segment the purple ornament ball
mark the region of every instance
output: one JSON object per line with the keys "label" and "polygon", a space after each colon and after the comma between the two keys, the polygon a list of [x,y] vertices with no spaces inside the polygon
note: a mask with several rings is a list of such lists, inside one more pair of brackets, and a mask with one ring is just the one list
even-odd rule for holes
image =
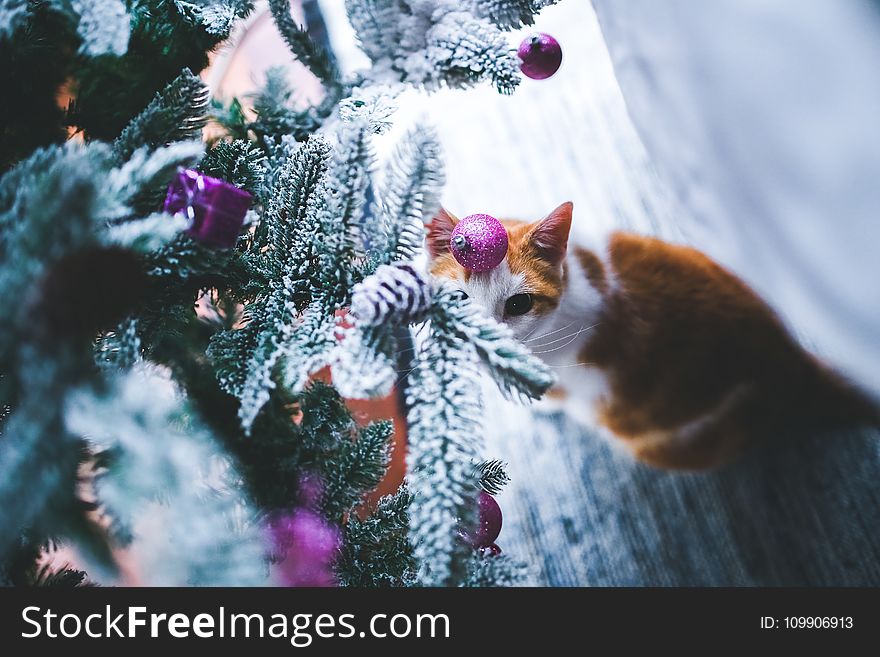
{"label": "purple ornament ball", "polygon": [[502,513],[500,507],[492,496],[481,490],[478,500],[478,522],[474,531],[465,533],[464,538],[469,544],[476,548],[489,548],[499,536],[502,526]]}
{"label": "purple ornament ball", "polygon": [[465,268],[474,272],[483,272],[491,270],[503,261],[508,249],[508,236],[506,230],[499,220],[487,214],[474,214],[461,219],[456,225],[450,237],[450,250],[457,261]]}
{"label": "purple ornament ball", "polygon": [[520,68],[524,75],[535,80],[541,80],[551,77],[560,67],[562,60],[562,50],[558,41],[550,35],[545,33],[536,33],[527,37],[521,42],[517,54],[522,61]]}
{"label": "purple ornament ball", "polygon": [[316,512],[301,508],[289,513],[269,518],[268,527],[278,562],[276,568],[278,579],[285,586],[328,587],[337,585],[333,565],[341,545],[340,530],[325,522]]}

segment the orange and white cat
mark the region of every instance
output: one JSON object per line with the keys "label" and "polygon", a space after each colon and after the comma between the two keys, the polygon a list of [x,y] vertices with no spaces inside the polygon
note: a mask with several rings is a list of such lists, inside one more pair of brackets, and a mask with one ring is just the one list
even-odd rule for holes
{"label": "orange and white cat", "polygon": [[497,320],[509,324],[516,336],[558,371],[567,409],[608,429],[640,459],[655,466],[678,469],[701,469],[727,462],[749,445],[787,435],[865,425],[880,426],[879,407],[798,345],[773,311],[742,281],[697,250],[626,232],[614,232],[600,251],[568,246],[573,205],[566,202],[537,223],[503,220],[510,241],[506,259],[492,271],[475,273],[463,269],[449,251],[449,237],[458,219],[442,209],[429,225],[428,240],[432,274],[454,280],[469,298]]}

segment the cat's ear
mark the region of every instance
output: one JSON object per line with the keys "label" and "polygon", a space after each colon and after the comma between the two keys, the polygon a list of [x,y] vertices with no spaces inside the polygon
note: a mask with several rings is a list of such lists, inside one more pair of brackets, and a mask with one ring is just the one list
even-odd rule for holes
{"label": "cat's ear", "polygon": [[572,219],[573,203],[565,202],[551,212],[548,216],[536,223],[529,235],[530,243],[540,257],[555,265],[560,263],[564,257],[566,252]]}
{"label": "cat's ear", "polygon": [[451,235],[459,220],[445,209],[441,208],[432,220],[428,226],[427,244],[430,256],[434,258],[449,252]]}

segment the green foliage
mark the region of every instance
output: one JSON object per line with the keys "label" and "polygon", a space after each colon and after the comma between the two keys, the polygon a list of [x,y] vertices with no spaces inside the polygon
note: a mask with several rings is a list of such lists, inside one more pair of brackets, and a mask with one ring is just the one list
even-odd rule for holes
{"label": "green foliage", "polygon": [[485,21],[475,20],[475,16],[462,12],[450,12],[444,21],[428,33],[426,47],[433,56],[431,67],[439,72],[439,80],[432,76],[425,80],[425,84],[430,87],[443,83],[449,86],[463,88],[489,79],[501,94],[511,94],[520,82],[519,63],[511,51],[503,34],[493,25]]}
{"label": "green foliage", "polygon": [[539,397],[555,380],[549,370],[514,339],[507,328],[480,314],[448,282],[437,285],[430,315],[430,331],[422,347],[416,354],[407,394],[410,451],[408,455],[411,488],[415,496],[411,515],[410,538],[421,567],[418,581],[430,585],[448,585],[465,580],[470,551],[456,536],[456,528],[474,522],[474,500],[482,475],[471,466],[478,461],[481,429],[480,372],[476,365],[481,360],[503,392],[530,398]]}
{"label": "green foliage", "polygon": [[[95,483],[95,491],[112,523],[110,529],[120,543],[129,543],[138,525],[151,518],[163,524],[167,531],[157,534],[141,531],[139,547],[143,567],[153,574],[152,582],[159,585],[257,585],[265,581],[262,539],[240,488],[240,478],[219,450],[211,435],[181,402],[172,383],[143,365],[125,374],[112,377],[102,389],[84,388],[68,393],[65,408],[65,423],[70,433],[87,436],[100,466]],[[210,468],[221,463],[222,471],[212,478]]]}
{"label": "green foliage", "polygon": [[108,54],[119,56],[126,52],[130,33],[130,19],[125,3],[121,0],[43,0],[39,2],[24,0],[0,0],[0,37],[9,37],[19,30],[26,27],[28,20],[35,12],[43,10],[54,12],[74,25],[81,41],[79,52],[92,57]]}
{"label": "green foliage", "polygon": [[229,35],[236,19],[248,13],[253,8],[253,2],[249,0],[174,0],[175,7],[183,18],[194,25],[198,25],[208,34],[224,39]]}
{"label": "green foliage", "polygon": [[56,99],[58,91],[69,75],[69,66],[66,53],[76,49],[76,35],[68,21],[63,17],[41,6],[32,5],[28,0],[3,0],[0,10],[0,24],[7,29],[5,36],[0,29],[0,88],[6,90],[0,98],[0,174],[17,162],[31,155],[34,150],[62,142],[67,136],[65,116]]}
{"label": "green foliage", "polygon": [[[112,141],[156,93],[187,69],[198,72],[208,64],[207,52],[228,35],[233,21],[248,14],[253,6],[249,0],[201,0],[189,2],[170,0],[48,0],[44,2],[21,2],[6,0],[0,9],[0,56],[4,62],[0,75],[1,86],[9,91],[0,102],[0,172],[36,149],[65,140],[70,125],[90,138]],[[62,86],[74,95],[66,114],[56,103]],[[141,144],[128,143],[128,153]],[[175,138],[171,134],[160,144]]]}
{"label": "green foliage", "polygon": [[362,48],[375,65],[370,74],[385,83],[402,82],[430,89],[442,87],[466,88],[482,81],[491,81],[499,92],[507,94],[512,92],[520,81],[517,59],[509,47],[502,31],[531,21],[533,15],[553,0],[519,0],[469,0],[462,2],[427,0],[346,0],[348,15]]}
{"label": "green foliage", "polygon": [[492,495],[497,495],[501,490],[510,480],[505,469],[507,465],[498,460],[490,460],[481,462],[477,467],[479,487],[484,491]]}
{"label": "green foliage", "polygon": [[0,0],[0,38],[8,38],[25,24],[28,16],[28,0]]}
{"label": "green foliage", "polygon": [[356,32],[361,49],[375,62],[380,60],[399,45],[402,34],[402,27],[400,19],[401,3],[396,0],[346,0],[346,8],[349,20]]}
{"label": "green foliage", "polygon": [[235,97],[227,106],[214,100],[212,112],[214,119],[226,129],[231,136],[241,139],[254,138],[259,144],[280,135],[288,136],[297,141],[304,141],[313,133],[318,130],[333,108],[335,99],[328,96],[325,101],[316,106],[298,107],[295,101],[295,93],[289,84],[287,71],[279,67],[273,67],[266,70],[264,84],[254,93],[246,97],[257,119],[249,121],[241,101]]}
{"label": "green foliage", "polygon": [[372,262],[383,263],[401,260],[411,260],[421,250],[424,239],[424,225],[435,215],[440,203],[440,194],[445,183],[440,145],[434,130],[429,127],[420,126],[407,134],[398,142],[387,166],[385,179],[373,214],[376,225],[373,232],[379,244],[373,250],[379,254]]}
{"label": "green foliage", "polygon": [[374,512],[365,519],[352,515],[344,529],[343,547],[334,567],[340,582],[343,586],[369,587],[391,587],[408,586],[414,583],[416,564],[407,536],[409,521],[408,510],[413,498],[404,485],[395,494],[381,498]]}
{"label": "green foliage", "polygon": [[[287,511],[300,501],[300,485],[303,475],[316,476],[322,481],[323,490],[319,507],[328,520],[339,524],[343,515],[359,503],[364,495],[375,487],[387,469],[392,426],[385,421],[358,428],[334,387],[315,381],[306,386],[297,397],[287,397],[283,392],[275,393],[255,423],[250,437],[238,436],[229,443],[237,455],[245,480],[249,482],[252,495],[261,508],[270,511]],[[290,419],[295,416],[299,419],[295,423]]]}
{"label": "green foliage", "polygon": [[559,1],[557,0],[469,0],[470,5],[476,14],[486,18],[502,29],[510,30],[534,24],[535,15],[544,8]]}
{"label": "green foliage", "polygon": [[[144,189],[202,151],[199,145],[180,143],[151,152],[137,151],[130,160],[117,167],[107,145],[70,145],[37,151],[0,180],[0,281],[10,293],[24,300],[17,313],[12,314],[0,336],[0,370],[11,413],[3,425],[3,439],[0,443],[0,500],[4,501],[0,510],[0,553],[27,529],[43,535],[59,533],[76,538],[81,547],[98,563],[109,564],[106,543],[87,515],[78,495],[79,470],[83,455],[79,436],[66,428],[61,404],[71,388],[96,378],[91,355],[91,340],[79,332],[73,296],[79,290],[92,289],[95,295],[120,271],[103,268],[102,261],[90,262],[90,278],[69,280],[55,271],[84,271],[76,259],[95,260],[91,254],[101,256],[100,246],[119,238],[113,232],[127,226],[135,226],[128,203]],[[108,268],[118,260],[106,259]],[[23,489],[31,489],[27,496],[20,495]]]}
{"label": "green foliage", "polygon": [[197,139],[207,120],[207,111],[210,95],[208,88],[188,69],[184,69],[179,75],[154,97],[144,110],[131,120],[114,143],[114,152],[119,161],[127,159],[139,148],[146,146],[153,148],[175,141]]}
{"label": "green foliage", "polygon": [[47,563],[36,573],[32,585],[40,587],[63,588],[75,588],[90,585],[87,580],[87,572],[64,566],[55,570]]}
{"label": "green foliage", "polygon": [[82,586],[91,586],[84,571],[76,570],[67,565],[62,566],[52,565],[41,557],[44,550],[50,553],[55,552],[58,547],[54,541],[39,542],[31,536],[22,535],[20,541],[10,550],[5,562],[0,561],[0,586],[13,586],[71,588]]}
{"label": "green foliage", "polygon": [[388,421],[372,423],[359,431],[356,439],[342,442],[333,469],[325,472],[322,479],[324,486],[324,500],[322,506],[323,513],[331,518],[338,518],[346,511],[359,504],[364,491],[371,491],[379,484],[387,469],[390,459],[390,443],[393,432],[393,424]]}
{"label": "green foliage", "polygon": [[[0,283],[9,298],[22,299],[26,297],[26,287],[43,274],[46,266],[67,252],[95,241],[93,217],[103,211],[101,194],[94,176],[109,171],[110,159],[108,149],[70,146],[39,150],[0,180]],[[0,334],[0,363],[5,371],[12,357],[14,332],[7,329]],[[28,318],[12,316],[12,326],[24,326]]]}
{"label": "green foliage", "polygon": [[[301,388],[310,373],[324,364],[324,354],[332,338],[332,324],[328,322],[323,302],[311,300],[320,274],[315,268],[314,229],[318,226],[317,209],[324,196],[323,177],[328,165],[329,147],[322,139],[313,138],[299,149],[285,164],[269,197],[265,211],[264,229],[253,243],[253,266],[265,276],[268,286],[244,309],[249,322],[244,328],[220,333],[213,339],[209,353],[217,368],[221,385],[225,391],[240,398],[242,403],[239,412],[244,428],[248,431],[276,385],[274,374],[280,360],[289,354],[299,365],[295,390]],[[311,304],[309,312],[300,318],[299,313],[306,309],[306,304]]]}
{"label": "green foliage", "polygon": [[177,77],[184,68],[198,73],[208,64],[207,52],[228,36],[234,20],[247,15],[252,10],[252,2],[239,0],[202,0],[186,2],[179,0],[131,0],[129,11],[131,18],[131,36],[127,52],[121,57],[90,58],[81,62],[74,72],[76,101],[71,109],[69,120],[94,138],[109,140],[115,138],[129,121],[146,106],[155,93]]}
{"label": "green foliage", "polygon": [[108,54],[122,56],[127,50],[130,32],[130,18],[123,0],[70,0],[54,3],[69,8],[78,16],[77,30],[82,42],[79,51],[86,55],[93,56]]}
{"label": "green foliage", "polygon": [[266,157],[263,151],[248,141],[240,139],[230,141],[219,141],[206,155],[199,164],[199,170],[206,175],[221,179],[249,192],[256,198],[261,198],[262,187],[266,164]]}
{"label": "green foliage", "polygon": [[529,399],[538,399],[553,383],[556,377],[539,358],[535,356],[521,343],[513,338],[511,330],[506,326],[483,314],[467,300],[462,299],[459,291],[449,285],[437,291],[435,298],[436,307],[443,309],[444,319],[460,340],[473,346],[477,354],[490,369],[502,392],[509,397]]}
{"label": "green foliage", "polygon": [[467,576],[460,586],[477,588],[486,587],[509,587],[521,584],[528,570],[525,564],[514,560],[504,555],[483,555],[478,553],[471,556],[468,566]]}
{"label": "green foliage", "polygon": [[407,413],[409,449],[407,460],[410,487],[415,498],[410,511],[410,538],[419,567],[419,583],[436,587],[453,585],[465,577],[467,560],[471,550],[457,535],[459,525],[467,527],[475,523],[475,500],[478,482],[471,465],[478,460],[481,441],[479,375],[472,346],[461,342],[441,309],[432,319],[426,343],[419,352],[407,386]]}
{"label": "green foliage", "polygon": [[269,0],[269,5],[276,24],[281,34],[294,56],[307,67],[325,86],[328,93],[338,95],[341,90],[341,84],[338,71],[331,55],[312,41],[306,30],[296,24],[290,13],[290,0]]}

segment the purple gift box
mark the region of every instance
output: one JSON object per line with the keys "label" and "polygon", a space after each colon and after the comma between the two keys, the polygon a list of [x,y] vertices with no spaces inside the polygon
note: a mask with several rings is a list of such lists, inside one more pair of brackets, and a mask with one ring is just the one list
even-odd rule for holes
{"label": "purple gift box", "polygon": [[221,249],[232,248],[236,242],[252,199],[251,194],[224,181],[188,169],[179,171],[169,187],[164,205],[164,211],[174,215],[182,214],[190,219],[191,224],[185,233],[194,239],[208,246]]}

